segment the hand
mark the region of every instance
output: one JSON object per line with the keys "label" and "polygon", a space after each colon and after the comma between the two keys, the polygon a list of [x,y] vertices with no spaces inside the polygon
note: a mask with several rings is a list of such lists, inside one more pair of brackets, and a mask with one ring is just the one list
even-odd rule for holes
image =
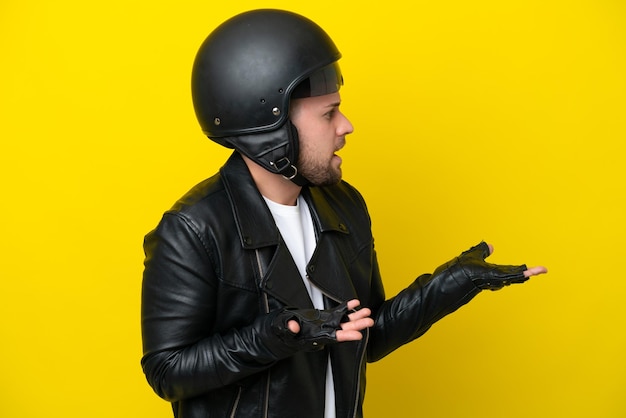
{"label": "hand", "polygon": [[439,274],[444,272],[457,276],[464,276],[470,279],[480,289],[498,290],[513,283],[523,283],[530,277],[548,272],[546,268],[541,266],[533,267],[529,269],[524,265],[515,266],[509,265],[499,265],[487,263],[485,260],[493,251],[493,246],[483,242],[475,246],[464,252],[458,257],[442,266],[437,269],[434,274]]}
{"label": "hand", "polygon": [[301,350],[314,350],[322,348],[326,344],[347,341],[354,341],[362,339],[362,335],[360,331],[373,325],[373,321],[370,317],[371,311],[366,308],[357,311],[353,310],[361,303],[356,299],[341,304],[333,308],[323,310],[315,309],[297,309],[287,308],[278,313],[271,324],[275,332],[288,346]]}
{"label": "hand", "polygon": [[[336,336],[337,342],[352,341],[362,340],[362,335],[361,330],[373,326],[374,322],[372,318],[370,318],[371,312],[370,308],[362,308],[346,316],[350,320],[340,324],[341,329],[336,331]],[[297,334],[300,332],[300,326],[297,321],[291,319],[288,323],[288,328],[292,333]],[[358,307],[360,304],[359,300],[354,299],[347,302],[347,309],[351,311]]]}
{"label": "hand", "polygon": [[[535,266],[537,267],[532,267],[525,270],[523,272],[525,278],[529,278],[529,277],[547,273],[548,271],[546,267],[542,266]],[[490,255],[494,252],[494,248],[491,244],[487,244],[489,249],[489,255]]]}

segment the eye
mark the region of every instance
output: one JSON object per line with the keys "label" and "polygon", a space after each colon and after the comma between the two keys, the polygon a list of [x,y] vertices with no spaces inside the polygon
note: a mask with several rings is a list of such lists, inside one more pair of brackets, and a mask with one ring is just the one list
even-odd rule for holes
{"label": "eye", "polygon": [[332,119],[333,117],[336,113],[337,109],[335,108],[332,109],[323,115],[325,116],[324,117],[328,119]]}

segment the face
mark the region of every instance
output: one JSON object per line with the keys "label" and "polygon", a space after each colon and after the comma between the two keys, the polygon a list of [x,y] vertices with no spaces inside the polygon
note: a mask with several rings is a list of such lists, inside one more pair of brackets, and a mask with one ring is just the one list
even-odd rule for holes
{"label": "face", "polygon": [[297,129],[299,137],[299,153],[298,168],[299,172],[314,185],[321,186],[336,184],[341,180],[342,174],[341,167],[342,159],[335,153],[345,145],[345,136],[353,131],[353,127],[349,121],[339,110],[341,100],[338,92],[326,95],[292,100],[290,114],[290,119]]}

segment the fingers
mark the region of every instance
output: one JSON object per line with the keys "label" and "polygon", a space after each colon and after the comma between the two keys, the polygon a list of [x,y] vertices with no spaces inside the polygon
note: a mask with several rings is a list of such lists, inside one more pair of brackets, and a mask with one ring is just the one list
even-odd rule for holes
{"label": "fingers", "polygon": [[[531,267],[524,271],[524,277],[529,278],[529,277],[547,273],[548,271],[546,267],[541,266],[537,266],[535,267]],[[494,252],[494,247],[490,244],[487,243],[488,247],[489,247],[490,255]]]}
{"label": "fingers", "polygon": [[348,310],[352,310],[356,308],[360,305],[360,301],[357,299],[353,299],[347,302],[347,306]]}
{"label": "fingers", "polygon": [[363,308],[361,309],[352,313],[348,315],[349,320],[352,321],[358,320],[364,318],[371,316],[371,310],[368,308]]}
{"label": "fingers", "polygon": [[[353,341],[357,341],[363,338],[361,331],[366,328],[373,326],[374,322],[372,318],[370,318],[371,312],[370,308],[363,308],[349,314],[348,317],[349,321],[341,324],[341,330],[336,331],[336,337],[338,342]],[[355,299],[348,301],[347,306],[349,310],[353,310],[360,305],[360,300]]]}
{"label": "fingers", "polygon": [[294,334],[296,334],[300,332],[300,326],[298,322],[294,320],[290,320],[287,324],[289,330]]}
{"label": "fingers", "polygon": [[529,277],[547,273],[547,268],[542,266],[535,266],[537,267],[532,267],[524,271],[524,277],[528,278]]}
{"label": "fingers", "polygon": [[336,332],[336,336],[337,342],[357,341],[362,340],[363,336],[360,331],[352,330],[339,330],[337,331]]}
{"label": "fingers", "polygon": [[[336,337],[338,342],[361,340],[363,336],[361,332],[364,329],[374,325],[374,321],[371,317],[371,310],[368,308],[362,308],[361,310],[355,311],[348,315],[349,321],[341,324],[341,330],[336,331]],[[353,309],[359,306],[360,302],[356,299],[348,302],[347,305],[349,309]]]}
{"label": "fingers", "polygon": [[341,324],[341,329],[347,331],[351,330],[355,330],[359,331],[374,325],[373,319],[368,316],[368,317],[361,318],[347,322]]}
{"label": "fingers", "polygon": [[366,317],[367,318],[362,318],[352,321],[340,324],[343,329],[336,331],[336,337],[338,342],[353,341],[357,341],[363,338],[361,331],[365,329],[374,325],[374,322],[372,318]]}
{"label": "fingers", "polygon": [[[369,327],[373,325],[373,320],[370,318],[371,314],[371,310],[368,308],[363,308],[349,314],[348,317],[349,321],[341,324],[342,329],[363,329]],[[347,303],[348,308],[352,310],[360,305],[360,300],[354,299]]]}

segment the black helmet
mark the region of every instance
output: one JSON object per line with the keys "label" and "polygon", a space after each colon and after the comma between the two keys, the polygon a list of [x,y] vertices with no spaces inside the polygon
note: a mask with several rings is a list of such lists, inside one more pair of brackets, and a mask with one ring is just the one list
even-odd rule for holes
{"label": "black helmet", "polygon": [[288,119],[290,99],[294,97],[316,96],[338,91],[342,82],[337,60],[342,56],[331,39],[316,23],[295,13],[279,10],[263,9],[242,13],[224,22],[209,35],[199,49],[193,66],[192,91],[195,112],[204,133],[217,143],[238,150],[269,170],[291,177],[295,174],[295,166],[298,153],[297,132]]}

